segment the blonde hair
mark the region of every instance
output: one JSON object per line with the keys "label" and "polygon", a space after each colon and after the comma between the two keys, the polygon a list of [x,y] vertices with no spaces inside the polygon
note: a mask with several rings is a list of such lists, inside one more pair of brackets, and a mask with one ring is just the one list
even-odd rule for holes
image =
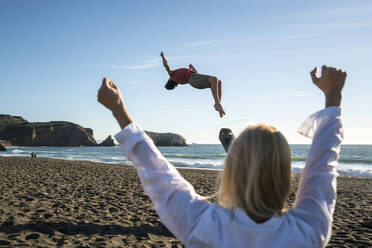
{"label": "blonde hair", "polygon": [[233,142],[230,146],[224,165],[224,170],[220,180],[220,185],[216,194],[219,205],[232,209],[238,207],[242,209],[255,221],[259,223],[267,220],[276,215],[282,214],[285,210],[285,205],[289,194],[290,188],[291,169],[290,148],[284,136],[274,127],[262,124],[258,124],[246,128]]}

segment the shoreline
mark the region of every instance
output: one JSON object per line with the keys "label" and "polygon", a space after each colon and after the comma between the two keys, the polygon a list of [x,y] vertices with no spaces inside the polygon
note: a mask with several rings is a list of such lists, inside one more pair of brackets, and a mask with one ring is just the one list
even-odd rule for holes
{"label": "shoreline", "polygon": [[[84,246],[114,246],[118,247],[147,246],[182,247],[181,243],[161,224],[151,202],[140,185],[135,169],[130,165],[114,164],[46,158],[16,157],[0,157],[0,189],[2,193],[0,204],[0,246],[15,246],[28,245],[34,247],[38,245],[50,247],[61,246],[69,247]],[[372,245],[372,220],[370,215],[372,179],[368,178],[347,177],[339,176],[338,181],[338,196],[334,218],[332,237],[328,247],[367,247]],[[216,189],[218,170],[178,168],[181,174],[194,186],[196,191],[202,195],[212,195]],[[288,207],[292,207],[300,175],[296,172],[292,179],[292,188],[289,198]]]}
{"label": "shoreline", "polygon": [[[59,158],[40,157],[36,157],[39,158],[65,161],[88,162],[97,163],[108,164],[126,166],[131,166],[133,165],[122,163],[116,163],[100,161],[84,160],[67,159]],[[182,167],[176,166],[174,165],[175,168],[183,170],[201,170],[212,171],[216,171],[218,172],[223,170],[223,168],[207,168],[187,167]],[[337,177],[353,178],[372,179],[372,177],[366,176],[360,176],[342,175],[338,174],[340,175]],[[1,157],[12,158],[27,158],[30,156],[1,156],[1,153],[0,155],[0,159]],[[294,172],[292,171],[292,175],[299,174],[302,172]],[[292,170],[296,167],[293,167],[293,163],[299,162],[297,161],[292,161]],[[339,163],[340,165],[344,164],[346,163],[340,162]],[[359,163],[355,163],[356,165]]]}

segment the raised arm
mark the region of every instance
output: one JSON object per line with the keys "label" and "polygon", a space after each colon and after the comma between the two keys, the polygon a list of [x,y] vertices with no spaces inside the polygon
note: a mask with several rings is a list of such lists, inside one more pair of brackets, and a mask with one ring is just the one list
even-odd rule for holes
{"label": "raised arm", "polygon": [[343,70],[331,67],[323,66],[322,69],[322,74],[320,78],[317,77],[317,66],[310,73],[313,83],[324,93],[325,97],[325,107],[329,107],[334,106],[340,107],[342,98],[342,92],[344,85],[346,79],[347,73]]}
{"label": "raised arm", "polygon": [[162,58],[163,65],[170,76],[172,73],[172,71],[169,65],[168,64],[168,63],[163,52],[161,52],[160,55]]}
{"label": "raised arm", "polygon": [[121,128],[123,128],[133,122],[133,121],[128,112],[126,108],[119,89],[115,84],[114,82],[107,78],[103,78],[102,84],[98,92],[97,100],[108,109],[111,110],[112,113],[118,122]]}
{"label": "raised arm", "polygon": [[189,69],[195,72],[196,74],[197,72],[197,71],[193,65],[191,64],[189,64]]}
{"label": "raised arm", "polygon": [[335,207],[336,195],[336,180],[337,174],[336,169],[341,143],[343,139],[343,133],[340,115],[341,109],[342,90],[346,79],[346,73],[335,68],[323,66],[321,78],[316,77],[317,67],[310,73],[314,84],[325,94],[325,106],[326,108],[310,116],[301,126],[298,132],[313,139],[304,170],[302,174],[295,202],[295,207],[292,211],[313,227],[313,232],[317,247],[324,247],[329,240],[331,233],[333,215]]}
{"label": "raised arm", "polygon": [[155,146],[152,141],[138,125],[134,123],[127,111],[119,89],[111,80],[105,78],[98,93],[98,101],[111,110],[122,129],[115,137],[128,159],[132,161],[138,173],[142,186],[151,199],[158,214],[161,220],[168,228],[181,242],[186,243],[195,226],[199,223],[202,215],[211,205],[209,201],[205,200],[199,195],[195,191],[191,184],[186,181],[179,173],[162,155]]}

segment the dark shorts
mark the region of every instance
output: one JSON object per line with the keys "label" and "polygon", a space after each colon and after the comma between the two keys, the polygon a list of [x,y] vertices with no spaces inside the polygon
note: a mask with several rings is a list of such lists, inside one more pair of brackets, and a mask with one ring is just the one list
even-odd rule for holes
{"label": "dark shorts", "polygon": [[200,89],[210,88],[210,84],[209,84],[208,80],[210,76],[208,75],[201,74],[197,73],[192,73],[189,80],[190,85],[195,88]]}

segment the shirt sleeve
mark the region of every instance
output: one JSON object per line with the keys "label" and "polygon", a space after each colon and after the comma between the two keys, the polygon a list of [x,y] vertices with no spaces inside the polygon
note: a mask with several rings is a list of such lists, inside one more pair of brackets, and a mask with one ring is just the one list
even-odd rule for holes
{"label": "shirt sleeve", "polygon": [[313,139],[311,147],[307,157],[306,165],[302,174],[296,198],[294,211],[302,218],[313,227],[316,235],[316,240],[322,248],[327,244],[330,238],[336,199],[336,179],[337,175],[336,168],[338,161],[341,143],[343,139],[343,133],[341,120],[340,116],[341,112],[341,108],[333,106],[322,110],[308,117],[301,126],[298,132],[303,135]]}
{"label": "shirt sleeve", "polygon": [[135,123],[131,123],[115,136],[127,158],[132,161],[137,170],[142,186],[151,199],[158,214],[162,222],[181,242],[186,243],[188,237],[200,219],[203,212],[212,204],[196,193],[191,184],[185,180],[173,166],[161,154],[152,141],[140,127]]}

